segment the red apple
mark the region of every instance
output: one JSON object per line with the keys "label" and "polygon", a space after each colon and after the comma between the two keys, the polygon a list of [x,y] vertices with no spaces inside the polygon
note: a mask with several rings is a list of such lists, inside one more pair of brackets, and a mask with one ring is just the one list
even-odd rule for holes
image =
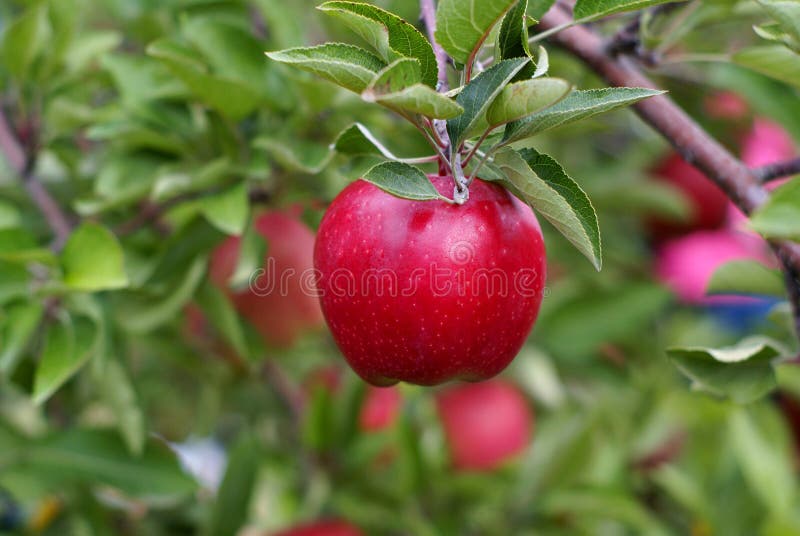
{"label": "red apple", "polygon": [[677,188],[685,197],[689,203],[690,213],[687,220],[681,222],[655,218],[648,222],[652,235],[658,240],[684,234],[693,230],[718,228],[724,223],[727,215],[728,200],[724,193],[709,179],[701,172],[680,157],[677,153],[673,153],[663,160],[654,170],[654,177],[658,180]]}
{"label": "red apple", "polygon": [[756,237],[724,229],[713,231],[700,231],[668,241],[661,245],[656,254],[656,276],[674,291],[682,301],[694,304],[745,300],[750,299],[745,297],[706,297],[706,289],[713,273],[722,265],[732,260],[756,260],[765,264],[770,264],[762,241]]}
{"label": "red apple", "polygon": [[481,383],[458,385],[437,394],[437,406],[454,468],[461,470],[491,470],[523,451],[531,440],[534,420],[534,416],[528,401],[514,385],[502,380],[497,379]]}
{"label": "red apple", "polygon": [[363,533],[356,527],[346,522],[338,520],[326,520],[297,526],[280,532],[272,536],[363,536]]}
{"label": "red apple", "polygon": [[381,387],[369,386],[367,390],[359,416],[359,422],[361,430],[368,432],[379,431],[389,427],[396,421],[402,406],[402,397],[400,391],[396,386],[386,387]]}
{"label": "red apple", "polygon": [[[320,225],[313,259],[321,277],[318,284],[323,312],[334,338],[351,367],[367,382],[383,387],[401,381],[430,386],[453,379],[476,381],[492,377],[505,368],[519,351],[538,314],[545,278],[545,252],[540,227],[531,209],[498,185],[476,180],[470,188],[470,199],[462,206],[439,201],[413,201],[393,196],[360,179],[347,187],[333,200]],[[452,194],[452,178],[432,175],[431,181],[442,194]]]}
{"label": "red apple", "polygon": [[708,115],[714,118],[735,121],[746,119],[749,113],[749,105],[739,94],[729,91],[717,91],[707,97],[704,101],[704,107]]}
{"label": "red apple", "polygon": [[318,301],[313,290],[313,254],[314,234],[292,211],[272,211],[259,216],[255,223],[256,231],[267,240],[268,248],[263,267],[264,272],[249,289],[237,292],[228,291],[227,283],[235,268],[239,257],[240,241],[239,237],[231,237],[221,244],[212,254],[210,266],[210,276],[215,283],[228,292],[236,308],[258,331],[269,345],[284,347],[292,345],[300,334],[322,324],[322,318]]}

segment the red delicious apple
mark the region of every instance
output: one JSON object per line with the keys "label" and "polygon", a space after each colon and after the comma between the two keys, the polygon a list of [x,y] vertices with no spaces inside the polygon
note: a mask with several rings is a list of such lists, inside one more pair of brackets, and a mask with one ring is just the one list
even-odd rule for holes
{"label": "red delicious apple", "polygon": [[[397,198],[360,179],[347,187],[333,201],[323,219],[318,232],[314,260],[320,276],[318,284],[323,312],[334,338],[351,367],[368,382],[381,387],[403,381],[429,386],[453,379],[476,381],[492,377],[505,368],[518,352],[538,315],[545,278],[545,252],[540,227],[531,209],[498,185],[476,180],[470,188],[470,199],[461,206],[439,201],[414,201]],[[432,175],[431,181],[442,194],[452,194],[452,178]]]}
{"label": "red delicious apple", "polygon": [[454,468],[461,470],[491,470],[523,451],[531,440],[534,418],[531,408],[523,394],[512,384],[502,380],[496,379],[487,382],[454,386],[437,394],[436,402]]}
{"label": "red delicious apple", "polygon": [[363,533],[356,527],[346,522],[338,520],[326,520],[298,526],[282,531],[272,536],[363,536]]}
{"label": "red delicious apple", "polygon": [[706,289],[711,277],[718,267],[732,260],[756,260],[768,265],[770,261],[764,249],[763,241],[756,237],[730,230],[723,229],[712,231],[699,231],[666,242],[658,249],[656,257],[656,273],[659,279],[672,289],[682,301],[693,304],[738,301],[750,299],[745,297],[706,297]]}
{"label": "red delicious apple", "polygon": [[655,218],[648,222],[652,235],[659,240],[687,233],[693,230],[717,228],[725,222],[728,204],[727,197],[716,185],[701,172],[680,157],[677,153],[673,153],[663,160],[654,170],[654,177],[658,180],[676,187],[686,198],[689,203],[691,212],[686,221],[673,221],[660,218]]}
{"label": "red delicious apple", "polygon": [[227,281],[234,271],[239,257],[240,238],[230,237],[213,252],[210,265],[210,276],[215,283],[228,292],[236,308],[259,332],[268,344],[280,347],[291,346],[302,332],[321,325],[322,319],[318,301],[313,288],[313,255],[314,233],[291,211],[272,211],[259,216],[255,223],[256,231],[266,239],[268,248],[264,261],[264,274],[248,289],[232,293],[227,286]]}
{"label": "red delicious apple", "polygon": [[369,386],[367,390],[359,416],[359,422],[361,430],[368,432],[379,431],[389,427],[394,423],[398,416],[402,405],[402,397],[400,391],[396,386],[386,387],[381,387]]}

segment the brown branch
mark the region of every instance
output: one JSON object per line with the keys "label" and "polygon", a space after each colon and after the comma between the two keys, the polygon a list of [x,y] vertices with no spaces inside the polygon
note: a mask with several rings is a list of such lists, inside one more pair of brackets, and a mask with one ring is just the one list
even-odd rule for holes
{"label": "brown branch", "polygon": [[5,156],[10,166],[19,176],[27,193],[44,217],[55,236],[54,242],[51,247],[56,250],[60,249],[66,241],[70,233],[72,226],[69,220],[58,203],[47,190],[38,178],[34,175],[33,171],[35,160],[35,155],[27,154],[2,110],[0,110],[0,150]]}
{"label": "brown branch", "polygon": [[[769,194],[752,171],[713,138],[667,96],[661,95],[641,101],[634,106],[636,113],[667,140],[683,158],[711,178],[745,214],[749,214],[767,200]],[[587,27],[575,26],[553,34],[549,39],[579,58],[611,85],[621,87],[643,87],[657,89],[656,85],[642,73],[631,59],[626,57],[610,57],[606,41]],[[798,333],[800,337],[800,245],[786,241],[772,241],[771,245],[783,266]],[[539,27],[544,31],[560,26],[572,20],[572,15],[557,5],[544,16]]]}
{"label": "brown branch", "polygon": [[763,166],[752,169],[752,172],[759,181],[764,183],[783,178],[789,177],[800,173],[800,157],[793,159]]}

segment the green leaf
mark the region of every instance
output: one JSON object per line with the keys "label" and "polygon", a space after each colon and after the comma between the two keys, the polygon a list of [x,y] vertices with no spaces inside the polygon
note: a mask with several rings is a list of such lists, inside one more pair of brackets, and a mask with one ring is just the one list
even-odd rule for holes
{"label": "green leaf", "polygon": [[570,92],[571,86],[567,81],[557,78],[535,78],[511,83],[505,87],[486,111],[486,118],[490,126],[493,127],[519,120],[540,110],[556,103],[562,99]]}
{"label": "green leaf", "polygon": [[131,456],[118,436],[112,431],[81,429],[71,429],[30,447],[26,453],[25,460],[31,470],[47,475],[51,478],[84,483],[92,485],[101,484],[117,488],[129,495],[154,498],[188,495],[196,490],[197,484],[182,471],[175,455],[162,443],[156,440],[149,440],[141,457]]}
{"label": "green leaf", "polygon": [[365,50],[355,46],[336,43],[329,43],[312,47],[299,47],[273,52],[267,52],[266,55],[272,60],[291,65],[315,74],[356,93],[360,93],[364,91],[377,73],[386,65],[382,60]]}
{"label": "green leaf", "polygon": [[242,181],[237,184],[222,191],[202,198],[199,203],[201,212],[208,221],[221,231],[231,235],[241,235],[247,225],[249,214],[249,201],[247,185],[246,181]]}
{"label": "green leaf", "polygon": [[379,147],[379,144],[370,131],[362,123],[355,123],[342,131],[337,137],[332,145],[332,149],[342,154],[355,155],[380,155],[384,154]]}
{"label": "green leaf", "polygon": [[83,367],[96,351],[98,339],[97,334],[97,327],[90,321],[81,315],[62,319],[48,328],[46,335],[44,349],[35,376],[32,396],[34,403],[40,404],[47,400],[55,391]]}
{"label": "green leaf", "polygon": [[780,44],[749,47],[741,50],[732,56],[733,62],[778,80],[786,82],[796,87],[800,87],[800,56]]}
{"label": "green leaf", "polygon": [[727,397],[739,404],[746,404],[757,400],[777,386],[772,360],[783,353],[780,347],[768,339],[756,337],[743,340],[735,346],[720,348],[705,348],[699,347],[671,348],[667,350],[668,355],[679,370],[694,382],[698,388],[719,396]]}
{"label": "green leaf", "polygon": [[283,137],[274,137],[262,136],[253,140],[253,147],[267,151],[281,166],[290,171],[297,171],[310,174],[316,174],[323,170],[330,162],[333,155],[327,147],[307,141],[295,139],[287,140]]}
{"label": "green leaf", "polygon": [[[436,119],[449,119],[461,115],[464,111],[462,107],[453,100],[423,84],[416,84],[397,92],[385,94],[374,95],[375,102],[396,110],[417,114]],[[362,95],[367,101],[373,98],[370,94]]]}
{"label": "green leaf", "polygon": [[780,515],[784,515],[792,511],[797,491],[794,468],[793,455],[783,445],[787,444],[777,440],[774,427],[779,425],[773,422],[775,418],[764,410],[754,413],[756,408],[740,408],[730,414],[728,422],[728,437],[734,453],[747,482],[770,512]]}
{"label": "green leaf", "polygon": [[0,201],[0,230],[21,227],[22,221],[20,210],[13,204],[2,201]]}
{"label": "green leaf", "polygon": [[259,467],[260,455],[258,445],[249,434],[243,433],[232,448],[223,480],[216,496],[217,498],[212,511],[210,523],[207,533],[211,536],[235,536],[243,525],[247,522],[251,500],[254,490]]}
{"label": "green leaf", "polygon": [[367,100],[375,100],[368,97],[372,94],[382,94],[396,92],[418,83],[421,81],[421,75],[420,64],[418,60],[411,58],[398,58],[378,72],[362,95]]}
{"label": "green leaf", "polygon": [[258,269],[263,267],[268,246],[264,238],[256,229],[251,218],[251,220],[241,238],[239,252],[239,257],[235,269],[227,284],[232,288],[238,290],[246,288],[249,284],[252,276]]}
{"label": "green leaf", "polygon": [[402,57],[418,59],[421,69],[422,82],[431,87],[436,88],[438,68],[432,46],[419,30],[403,19],[378,7],[360,2],[336,1],[328,1],[317,8],[341,19],[374,48],[387,63]]}
{"label": "green leaf", "polygon": [[782,238],[795,241],[800,241],[800,178],[795,178],[781,186],[772,192],[768,200],[751,215],[750,226],[755,231],[768,238]]}
{"label": "green leaf", "polygon": [[31,7],[9,25],[5,31],[2,46],[3,59],[5,67],[12,76],[21,80],[26,78],[33,63],[43,52],[52,33],[48,19],[48,10],[45,2]]}
{"label": "green leaf", "polygon": [[26,264],[33,262],[37,262],[50,265],[57,264],[57,259],[51,250],[40,247],[37,243],[34,235],[28,231],[22,228],[14,228],[0,229],[0,261],[5,261]]}
{"label": "green leaf", "polygon": [[535,68],[529,46],[529,34],[528,30],[529,20],[527,13],[528,0],[519,0],[511,10],[504,16],[500,29],[497,43],[501,59],[522,58],[528,58],[532,63],[526,66],[515,76],[514,80],[522,80],[531,78],[535,72]]}
{"label": "green leaf", "polygon": [[80,291],[93,291],[123,288],[128,285],[128,279],[125,273],[123,253],[121,246],[111,231],[101,225],[93,223],[85,223],[72,232],[64,248],[62,255],[62,264],[65,284],[72,289]]}
{"label": "green leaf", "polygon": [[643,99],[665,93],[661,91],[644,88],[606,88],[590,90],[576,90],[556,104],[524,119],[510,123],[506,127],[502,143],[506,144],[530,137],[549,129],[580,120],[632,104]]}
{"label": "green leaf", "polygon": [[445,199],[437,191],[425,174],[414,166],[398,162],[384,162],[373,167],[364,175],[363,180],[371,183],[392,195],[406,199],[423,201],[428,200]]}
{"label": "green leaf", "polygon": [[674,0],[577,0],[574,9],[574,18],[577,20],[587,21],[607,16],[612,14],[643,9],[649,7],[670,2]]}
{"label": "green leaf", "polygon": [[116,421],[117,427],[130,453],[135,456],[140,456],[144,449],[146,438],[146,432],[143,412],[139,404],[138,398],[127,371],[114,357],[107,356],[101,367],[101,372],[96,380],[97,388],[105,402],[110,406]]}
{"label": "green leaf", "polygon": [[529,0],[528,11],[529,15],[538,21],[548,12],[555,2],[555,0]]}
{"label": "green leaf", "polygon": [[[202,310],[205,316],[224,339],[236,352],[239,356],[248,357],[248,350],[244,330],[236,312],[225,293],[206,279],[199,287],[195,295],[195,299]],[[261,260],[263,265],[263,256]]]}
{"label": "green leaf", "polygon": [[514,4],[517,0],[442,0],[438,3],[436,15],[437,24],[435,39],[449,55],[462,64],[466,64],[484,41],[493,27]]}
{"label": "green leaf", "polygon": [[591,261],[595,268],[599,271],[602,265],[601,244],[597,217],[591,202],[579,185],[567,175],[561,166],[549,156],[530,149],[525,149],[519,152],[508,149],[500,152],[495,156],[495,163],[507,177],[515,192],[536,211],[545,217],[557,229],[583,254]]}
{"label": "green leaf", "polygon": [[456,98],[456,102],[464,108],[464,113],[457,117],[447,122],[447,128],[453,148],[458,147],[470,133],[471,129],[483,118],[488,108],[510,80],[530,61],[526,58],[515,58],[499,62],[488,69],[469,82],[461,91]]}
{"label": "green leaf", "polygon": [[4,323],[0,325],[0,378],[10,376],[13,372],[36,330],[44,313],[44,307],[37,301],[27,301],[21,303],[17,303],[4,307],[5,319]]}
{"label": "green leaf", "polygon": [[109,54],[102,57],[101,64],[110,74],[122,98],[123,104],[132,108],[136,108],[149,101],[159,99],[184,97],[186,93],[185,85],[174,77],[166,67],[159,62],[151,58],[124,54]]}
{"label": "green leaf", "polygon": [[785,297],[786,291],[781,273],[777,270],[769,268],[757,261],[751,260],[735,260],[726,263],[717,268],[708,284],[707,294],[749,294],[761,296],[770,296]]}
{"label": "green leaf", "polygon": [[781,28],[785,31],[796,41],[800,41],[800,3],[795,0],[756,0],[771,17],[777,21]]}

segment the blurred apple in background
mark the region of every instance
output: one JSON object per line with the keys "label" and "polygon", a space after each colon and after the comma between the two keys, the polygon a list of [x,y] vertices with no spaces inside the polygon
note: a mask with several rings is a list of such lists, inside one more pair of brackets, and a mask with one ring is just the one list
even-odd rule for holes
{"label": "blurred apple in background", "polygon": [[231,236],[212,253],[210,268],[211,280],[229,294],[236,308],[257,330],[268,344],[279,347],[290,347],[303,332],[322,326],[323,320],[317,297],[303,283],[308,284],[309,278],[303,276],[311,273],[313,266],[314,233],[300,219],[297,210],[284,210],[265,213],[256,218],[255,227],[258,233],[266,239],[268,247],[263,266],[265,273],[258,280],[258,288],[265,291],[256,293],[252,288],[236,292],[228,288],[227,283],[239,260],[240,238]]}
{"label": "blurred apple in background", "polygon": [[455,385],[438,393],[436,399],[438,412],[449,449],[451,462],[456,470],[477,471],[494,469],[523,451],[531,442],[534,423],[534,414],[528,401],[516,386],[504,380],[496,379],[479,383]]}
{"label": "blurred apple in background", "polygon": [[274,534],[271,536],[363,536],[363,533],[356,527],[344,521],[336,520],[328,520],[297,526]]}
{"label": "blurred apple in background", "polygon": [[690,211],[688,219],[684,221],[678,221],[655,218],[647,222],[652,237],[657,241],[683,234],[695,230],[719,228],[725,221],[728,208],[728,200],[724,193],[710,180],[701,172],[684,160],[677,153],[672,153],[663,160],[653,171],[655,178],[676,188],[684,195],[689,203]]}
{"label": "blurred apple in background", "polygon": [[736,93],[729,91],[716,91],[704,99],[704,107],[708,116],[717,119],[733,121],[740,121],[748,118],[750,111],[749,106],[743,97]]}
{"label": "blurred apple in background", "polygon": [[382,388],[380,387],[369,386],[366,393],[359,417],[360,428],[365,432],[378,431],[384,429],[392,425],[396,420],[400,412],[402,405],[402,396],[399,389],[395,386]]}

